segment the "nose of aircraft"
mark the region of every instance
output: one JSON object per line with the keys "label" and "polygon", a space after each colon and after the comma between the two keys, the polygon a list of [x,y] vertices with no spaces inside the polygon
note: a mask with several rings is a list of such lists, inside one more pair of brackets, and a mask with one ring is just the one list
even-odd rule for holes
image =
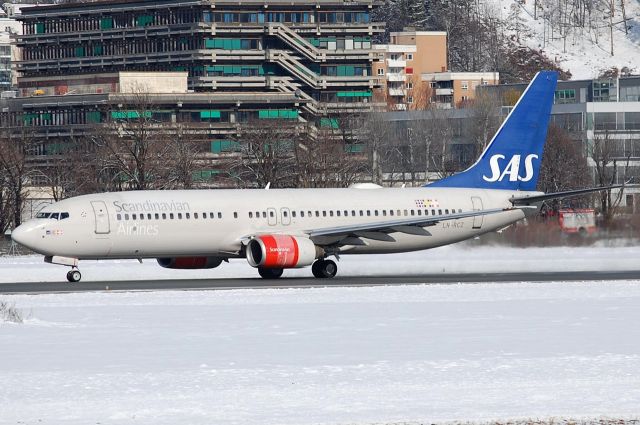
{"label": "nose of aircraft", "polygon": [[27,224],[23,224],[12,230],[11,237],[13,241],[21,245],[31,249],[33,244],[31,243],[33,238],[33,232],[31,228]]}

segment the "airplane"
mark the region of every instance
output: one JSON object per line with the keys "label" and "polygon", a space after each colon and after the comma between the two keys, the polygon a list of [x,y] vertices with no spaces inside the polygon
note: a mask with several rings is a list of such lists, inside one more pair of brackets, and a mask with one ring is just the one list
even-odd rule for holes
{"label": "airplane", "polygon": [[79,260],[99,259],[156,259],[160,266],[172,269],[213,269],[232,258],[244,258],[265,279],[280,278],[284,269],[310,266],[315,278],[333,278],[337,272],[337,264],[329,258],[351,254],[394,253],[428,249],[461,241],[504,228],[535,213],[544,200],[578,195],[616,187],[592,188],[547,194],[535,190],[558,76],[554,71],[541,71],[535,76],[477,161],[465,171],[418,188],[384,188],[370,184],[341,189],[269,189],[142,191],[91,194],[66,199],[47,206],[34,218],[17,227],[11,235],[15,242],[45,257],[44,262],[72,267],[66,275],[69,282],[80,282]]}

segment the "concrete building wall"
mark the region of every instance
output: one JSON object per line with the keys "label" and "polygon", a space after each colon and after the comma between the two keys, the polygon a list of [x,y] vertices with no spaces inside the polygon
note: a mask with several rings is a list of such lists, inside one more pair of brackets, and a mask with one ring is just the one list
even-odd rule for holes
{"label": "concrete building wall", "polygon": [[141,92],[148,93],[187,93],[188,81],[188,72],[119,72],[119,87],[121,93],[137,93]]}

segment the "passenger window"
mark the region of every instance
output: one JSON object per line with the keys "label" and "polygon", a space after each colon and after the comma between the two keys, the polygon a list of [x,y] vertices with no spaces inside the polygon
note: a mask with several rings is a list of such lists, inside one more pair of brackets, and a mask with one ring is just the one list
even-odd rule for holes
{"label": "passenger window", "polygon": [[267,217],[266,213],[264,210],[262,213],[262,217],[265,218]]}
{"label": "passenger window", "polygon": [[64,212],[60,214],[60,219],[62,220],[68,218],[69,218],[69,213],[65,212]]}
{"label": "passenger window", "polygon": [[431,211],[431,215],[435,216],[436,214],[436,213],[435,209],[432,209]]}
{"label": "passenger window", "polygon": [[364,211],[363,210],[359,210],[359,215],[362,216],[364,215]]}
{"label": "passenger window", "polygon": [[371,216],[371,211],[369,210],[365,211],[367,212],[367,216]]}
{"label": "passenger window", "polygon": [[129,221],[127,220],[129,220],[129,215],[127,214],[125,214],[125,220]]}
{"label": "passenger window", "polygon": [[296,211],[292,211],[292,217],[295,218],[296,218]]}
{"label": "passenger window", "polygon": [[337,209],[336,214],[339,218],[341,216],[341,212],[342,211],[338,210]]}
{"label": "passenger window", "polygon": [[415,215],[415,210],[411,209],[413,210],[410,210],[410,215],[413,216]]}
{"label": "passenger window", "polygon": [[236,212],[234,212],[234,218],[238,219],[236,218],[238,218],[238,213]]}
{"label": "passenger window", "polygon": [[442,211],[440,208],[438,211],[438,215],[442,215]]}
{"label": "passenger window", "polygon": [[159,214],[157,213],[155,213],[155,219],[158,220],[159,218]]}
{"label": "passenger window", "polygon": [[170,213],[169,216],[170,219],[174,219],[174,214],[172,213]]}
{"label": "passenger window", "polygon": [[150,213],[147,214],[147,219],[150,220],[152,219],[152,214]]}
{"label": "passenger window", "polygon": [[185,215],[186,219],[190,219],[190,213],[185,213]]}
{"label": "passenger window", "polygon": [[344,215],[345,217],[348,216],[348,211],[346,210],[344,210]]}
{"label": "passenger window", "polygon": [[253,213],[251,212],[249,212],[248,215],[249,218],[253,218]]}
{"label": "passenger window", "polygon": [[379,214],[378,210],[375,210],[374,213],[375,216],[378,216],[378,212]]}
{"label": "passenger window", "polygon": [[167,216],[166,217],[166,213],[162,213],[162,219],[165,220],[166,220]]}
{"label": "passenger window", "polygon": [[351,214],[354,218],[356,215],[356,211],[354,210],[352,210]]}
{"label": "passenger window", "polygon": [[182,219],[182,213],[178,213],[177,215],[178,219]]}
{"label": "passenger window", "polygon": [[209,212],[209,217],[210,219],[214,219],[215,217],[213,212],[211,212],[210,214]]}
{"label": "passenger window", "polygon": [[394,216],[394,211],[392,210],[390,210],[390,215],[393,216]]}
{"label": "passenger window", "polygon": [[272,219],[275,215],[276,214],[272,211],[271,212],[270,210],[269,215]]}
{"label": "passenger window", "polygon": [[300,217],[303,218],[305,217],[305,215],[304,211],[301,211],[300,213]]}
{"label": "passenger window", "polygon": [[382,214],[383,216],[387,216],[387,210],[382,210]]}
{"label": "passenger window", "polygon": [[323,217],[326,217],[327,216],[327,212],[325,211],[322,212]]}
{"label": "passenger window", "polygon": [[[222,214],[221,212],[217,212],[219,213],[217,214],[219,219],[222,219]],[[211,218],[213,218],[213,212],[211,215]]]}
{"label": "passenger window", "polygon": [[406,210],[404,210],[404,216],[408,216],[408,211]]}
{"label": "passenger window", "polygon": [[284,217],[288,217],[288,212],[287,211],[283,211],[283,215]]}
{"label": "passenger window", "polygon": [[425,216],[429,215],[428,214],[428,210],[425,210]]}
{"label": "passenger window", "polygon": [[259,219],[260,217],[260,213],[261,212],[257,211],[255,213],[255,218]]}
{"label": "passenger window", "polygon": [[[422,210],[417,210],[418,217],[419,216],[423,215],[422,214]],[[428,210],[425,210],[425,215],[427,215],[426,212]]]}
{"label": "passenger window", "polygon": [[449,214],[449,210],[447,209],[445,209],[445,214]]}
{"label": "passenger window", "polygon": [[121,214],[117,214],[116,218],[117,218],[118,221],[121,221],[122,217]]}
{"label": "passenger window", "polygon": [[194,213],[194,219],[198,219],[198,213]]}
{"label": "passenger window", "polygon": [[140,218],[139,216],[140,220],[144,220],[144,214],[140,214]]}
{"label": "passenger window", "polygon": [[462,209],[458,209],[458,213],[462,213]]}
{"label": "passenger window", "polygon": [[316,217],[319,217],[320,216],[319,211],[316,210],[315,213]]}

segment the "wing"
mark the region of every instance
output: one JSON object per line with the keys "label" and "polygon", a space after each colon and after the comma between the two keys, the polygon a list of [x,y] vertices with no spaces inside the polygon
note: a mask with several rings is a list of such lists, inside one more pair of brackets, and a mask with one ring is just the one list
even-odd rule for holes
{"label": "wing", "polygon": [[472,217],[482,216],[523,209],[538,208],[534,206],[513,206],[515,207],[480,210],[436,216],[424,216],[360,224],[330,227],[304,231],[314,242],[320,245],[336,244],[343,245],[363,245],[361,238],[392,242],[396,240],[388,234],[397,232],[414,235],[428,236],[432,235],[425,227],[433,226],[441,222]]}

